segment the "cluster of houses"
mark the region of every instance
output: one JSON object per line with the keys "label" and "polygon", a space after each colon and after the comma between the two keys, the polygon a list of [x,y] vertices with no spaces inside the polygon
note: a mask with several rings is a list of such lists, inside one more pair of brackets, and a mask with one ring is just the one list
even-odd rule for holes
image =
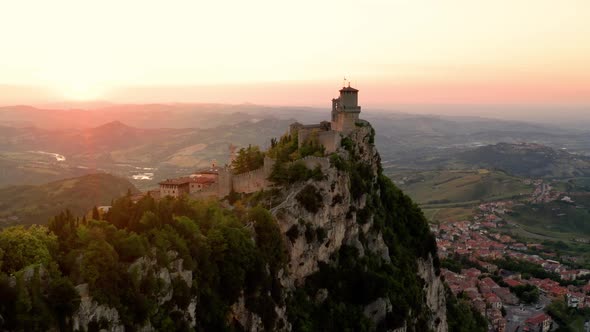
{"label": "cluster of houses", "polygon": [[554,201],[558,199],[564,193],[554,190],[550,184],[545,183],[541,180],[537,180],[533,182],[536,186],[532,194],[531,195],[530,202],[539,204],[540,203],[546,203]]}
{"label": "cluster of houses", "polygon": [[489,277],[482,277],[482,272],[475,268],[461,270],[461,273],[455,273],[446,269],[442,269],[442,274],[449,287],[456,296],[462,294],[468,298],[474,308],[487,318],[495,331],[505,331],[506,325],[506,321],[502,313],[502,307],[506,304],[518,304],[518,299],[505,287],[501,287]]}
{"label": "cluster of houses", "polygon": [[[463,257],[479,268],[464,269],[457,273],[444,269],[442,273],[451,290],[456,294],[460,294],[469,298],[473,306],[487,318],[495,331],[505,331],[506,321],[501,312],[502,306],[518,304],[518,299],[509,288],[528,284],[537,287],[542,294],[550,299],[565,299],[569,307],[590,307],[590,282],[582,287],[570,285],[566,287],[551,279],[523,278],[520,273],[500,269],[492,262],[497,259],[512,259],[537,264],[547,271],[557,273],[562,280],[571,280],[590,275],[590,269],[573,269],[554,259],[543,258],[548,257],[555,258],[555,253],[546,251],[542,244],[534,243],[525,244],[517,241],[508,235],[490,232],[487,223],[496,223],[485,216],[475,221],[462,221],[431,226],[436,235],[440,258],[455,257]],[[526,325],[529,331],[548,331],[550,324],[550,317],[545,314],[542,318],[529,316]],[[506,211],[510,205],[503,202],[483,204],[480,209],[494,215],[501,211]],[[487,276],[494,273],[502,278],[503,284],[499,285],[491,278]],[[543,257],[533,253],[540,252]]]}

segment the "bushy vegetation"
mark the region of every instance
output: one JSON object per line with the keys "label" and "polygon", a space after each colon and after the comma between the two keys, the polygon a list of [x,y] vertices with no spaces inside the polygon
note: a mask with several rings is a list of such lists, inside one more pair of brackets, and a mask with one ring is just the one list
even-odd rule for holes
{"label": "bushy vegetation", "polygon": [[312,179],[319,181],[324,180],[324,175],[319,166],[311,170],[307,168],[303,162],[297,160],[307,156],[312,156],[323,157],[325,148],[319,143],[316,136],[312,135],[299,147],[298,139],[297,135],[284,135],[278,140],[275,139],[271,140],[271,147],[267,152],[268,156],[274,159],[275,163],[269,179],[275,183],[281,185],[291,184]]}
{"label": "bushy vegetation", "polygon": [[348,171],[350,167],[349,163],[337,153],[333,153],[330,157],[330,162],[331,166],[336,168],[337,170],[342,171]]}
{"label": "bushy vegetation", "polygon": [[568,307],[564,299],[556,299],[546,308],[548,314],[554,319],[558,326],[554,331],[561,332],[572,332],[583,331],[585,322],[590,320],[590,308],[572,308]]}
{"label": "bushy vegetation", "polygon": [[510,287],[510,290],[519,298],[521,302],[528,304],[536,303],[539,299],[539,289],[533,285],[528,284],[526,285],[521,285],[513,287]]}
{"label": "bushy vegetation", "polygon": [[[192,298],[198,297],[197,311],[199,315],[197,330],[228,330],[227,313],[230,305],[243,293],[247,308],[260,315],[267,329],[272,329],[277,314],[272,309],[281,299],[276,275],[287,259],[278,224],[266,209],[259,207],[229,210],[223,209],[216,201],[190,201],[183,199],[164,199],[158,202],[148,196],[135,203],[127,196],[115,201],[103,220],[79,220],[66,211],[55,217],[46,228],[41,226],[8,228],[0,232],[0,251],[3,255],[0,276],[0,315],[5,319],[2,328],[14,330],[46,330],[53,326],[62,326],[66,330],[71,329],[69,317],[77,307],[79,296],[73,285],[85,283],[94,299],[117,309],[124,325],[131,330],[149,321],[157,330],[189,330],[179,311],[186,309]],[[177,259],[183,259],[183,268],[193,272],[193,288],[180,278],[173,278],[171,285],[165,285],[156,272],[162,267],[171,268],[170,263]],[[142,273],[129,267],[141,256],[156,260],[158,266]],[[160,305],[158,299],[168,286],[173,290],[173,299]],[[93,322],[93,327],[99,327],[106,322]],[[254,225],[252,231],[247,228],[246,224]],[[16,286],[11,286],[11,279],[16,281]]]}
{"label": "bushy vegetation", "polygon": [[281,163],[275,163],[271,174],[269,178],[272,181],[277,184],[283,185],[306,181],[312,179],[315,181],[322,181],[325,177],[320,166],[319,165],[312,169],[307,168],[303,162],[298,161],[289,164]]}
{"label": "bushy vegetation", "polygon": [[495,260],[494,264],[498,266],[498,268],[505,269],[511,271],[520,272],[523,278],[527,279],[531,277],[542,279],[548,278],[558,282],[562,281],[558,273],[547,271],[540,266],[534,263],[522,260],[516,260],[508,258],[507,259]]}
{"label": "bushy vegetation", "polygon": [[322,196],[316,187],[312,185],[306,185],[295,197],[300,204],[308,211],[312,213],[317,213],[323,205],[323,200]]}
{"label": "bushy vegetation", "polygon": [[479,270],[485,271],[485,269],[481,266],[475,262],[471,261],[467,256],[461,255],[455,255],[441,260],[441,267],[449,270],[456,273],[461,273],[461,270],[464,269],[475,268]]}
{"label": "bushy vegetation", "polygon": [[263,166],[264,162],[264,153],[259,150],[261,149],[257,146],[252,146],[250,145],[246,148],[241,148],[238,152],[235,158],[232,162],[231,166],[232,170],[235,174],[239,174],[251,171],[258,169]]}
{"label": "bushy vegetation", "polygon": [[487,327],[488,325],[485,319],[478,311],[473,308],[469,302],[463,299],[457,299],[447,286],[446,291],[446,304],[447,314],[448,332],[484,332],[488,330]]}

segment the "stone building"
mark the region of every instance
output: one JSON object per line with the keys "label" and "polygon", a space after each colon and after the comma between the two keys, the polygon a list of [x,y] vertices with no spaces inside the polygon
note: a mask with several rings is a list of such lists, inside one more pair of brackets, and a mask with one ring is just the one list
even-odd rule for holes
{"label": "stone building", "polygon": [[349,86],[339,89],[340,97],[332,99],[331,121],[323,121],[318,124],[312,124],[306,125],[296,122],[290,125],[289,129],[290,135],[298,135],[298,142],[300,147],[307,140],[312,139],[316,140],[325,147],[325,152],[330,153],[335,152],[340,146],[342,136],[346,136],[353,131],[359,119],[361,108],[358,104],[358,90]]}
{"label": "stone building", "polygon": [[192,195],[206,190],[217,182],[217,176],[191,176],[187,177],[184,177],[172,179],[168,179],[159,183],[160,189],[160,197],[170,196],[176,198],[185,195]]}

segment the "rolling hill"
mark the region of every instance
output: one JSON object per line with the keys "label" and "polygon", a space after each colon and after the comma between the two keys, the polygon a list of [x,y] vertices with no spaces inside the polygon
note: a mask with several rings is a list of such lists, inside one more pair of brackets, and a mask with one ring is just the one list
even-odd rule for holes
{"label": "rolling hill", "polygon": [[555,178],[578,177],[590,175],[590,157],[572,154],[564,150],[557,150],[540,144],[524,143],[519,144],[499,143],[499,144],[484,146],[468,151],[463,152],[456,155],[457,160],[466,164],[471,167],[479,167],[500,169],[517,176],[530,177],[550,177]]}
{"label": "rolling hill", "polygon": [[0,189],[0,227],[16,224],[45,224],[49,218],[68,208],[75,215],[82,215],[95,206],[109,205],[112,200],[126,194],[129,189],[133,194],[138,192],[134,185],[127,180],[109,174],[97,173],[48,183],[36,186],[29,185],[11,186]]}
{"label": "rolling hill", "polygon": [[524,184],[522,180],[499,171],[481,170],[443,170],[396,174],[392,176],[395,182],[416,201],[424,206],[433,205],[447,205],[469,203],[477,203],[481,201],[486,201],[510,198],[516,196],[530,194],[534,187]]}

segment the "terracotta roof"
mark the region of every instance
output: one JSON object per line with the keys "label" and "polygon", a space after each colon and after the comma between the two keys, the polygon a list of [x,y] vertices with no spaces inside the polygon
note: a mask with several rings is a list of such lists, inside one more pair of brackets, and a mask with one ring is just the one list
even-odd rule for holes
{"label": "terracotta roof", "polygon": [[527,319],[525,323],[530,324],[539,324],[547,320],[552,319],[547,314],[543,313],[540,314],[535,316],[534,316],[528,319]]}
{"label": "terracotta roof", "polygon": [[215,174],[215,175],[219,173],[220,172],[216,169],[210,169],[208,170],[204,170],[198,171],[194,174]]}
{"label": "terracotta roof", "polygon": [[158,183],[161,185],[177,185],[188,184],[190,181],[191,183],[191,178],[185,177],[181,178],[167,179],[164,181]]}
{"label": "terracotta roof", "polygon": [[215,181],[214,179],[205,177],[191,177],[190,180],[190,182],[195,183],[205,184],[214,183]]}
{"label": "terracotta roof", "polygon": [[512,279],[505,278],[504,281],[508,286],[513,287],[519,286],[523,284],[519,281]]}

